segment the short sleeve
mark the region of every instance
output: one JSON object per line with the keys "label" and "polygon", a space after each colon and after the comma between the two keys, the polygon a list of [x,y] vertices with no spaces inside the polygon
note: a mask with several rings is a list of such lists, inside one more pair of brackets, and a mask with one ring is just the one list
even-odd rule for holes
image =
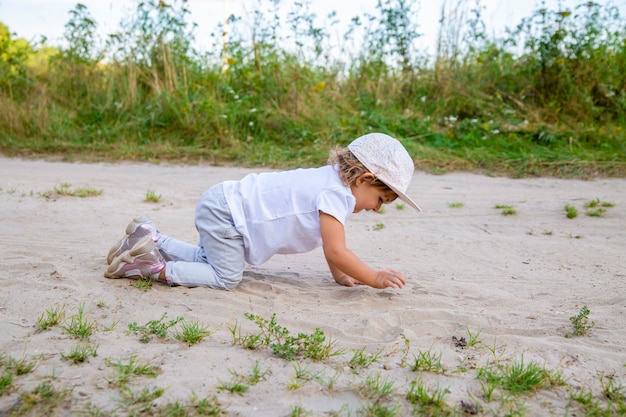
{"label": "short sleeve", "polygon": [[344,190],[330,189],[332,190],[327,190],[319,194],[317,200],[317,206],[318,210],[332,216],[345,225],[348,216],[353,212],[356,202],[356,200],[351,193],[348,193]]}

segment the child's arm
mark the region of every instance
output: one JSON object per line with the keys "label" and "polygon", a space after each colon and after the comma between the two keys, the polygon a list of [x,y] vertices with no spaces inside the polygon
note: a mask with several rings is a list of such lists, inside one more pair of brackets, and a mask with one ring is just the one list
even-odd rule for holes
{"label": "child's arm", "polygon": [[[406,282],[404,275],[391,269],[387,270],[377,271],[368,266],[346,247],[345,240],[345,232],[342,223],[332,216],[331,216],[320,211],[320,228],[323,244],[324,253],[334,278],[339,283],[345,285],[350,282],[350,278],[364,284],[377,288],[384,288],[388,287],[397,288],[402,288]],[[357,283],[352,280],[352,284]]]}

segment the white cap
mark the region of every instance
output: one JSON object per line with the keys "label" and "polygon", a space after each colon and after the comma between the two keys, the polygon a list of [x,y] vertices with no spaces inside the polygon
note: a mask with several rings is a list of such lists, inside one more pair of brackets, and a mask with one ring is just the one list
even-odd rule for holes
{"label": "white cap", "polygon": [[356,139],[348,145],[348,150],[374,175],[397,194],[399,198],[410,206],[421,212],[421,209],[412,199],[405,194],[407,190],[414,173],[414,164],[413,160],[404,147],[399,141],[385,134],[379,133],[372,133],[360,137]]}

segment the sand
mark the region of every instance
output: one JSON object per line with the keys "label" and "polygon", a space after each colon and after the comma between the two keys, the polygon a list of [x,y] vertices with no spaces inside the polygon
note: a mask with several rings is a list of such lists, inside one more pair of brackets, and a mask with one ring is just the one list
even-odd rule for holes
{"label": "sand", "polygon": [[[366,415],[366,407],[374,402],[363,387],[375,380],[392,384],[391,395],[379,400],[379,406],[396,407],[397,415],[411,415],[413,406],[405,397],[413,381],[419,380],[432,392],[441,389],[447,407],[461,411],[461,401],[477,404],[483,415],[501,415],[518,410],[522,415],[582,415],[582,406],[570,400],[570,392],[588,389],[602,406],[610,406],[602,395],[607,382],[626,385],[626,179],[567,180],[550,178],[508,179],[457,172],[439,176],[416,172],[408,193],[422,205],[423,213],[391,204],[381,213],[353,214],[346,229],[348,244],[364,261],[377,268],[393,267],[406,273],[409,283],[402,289],[378,290],[363,286],[348,288],[333,283],[321,250],[299,255],[276,256],[264,265],[249,268],[239,288],[230,292],[201,288],[185,288],[154,284],[147,292],[132,286],[133,281],[104,279],[107,249],[122,236],[127,223],[138,214],[148,213],[164,234],[194,243],[197,238],[192,217],[200,192],[219,181],[242,178],[250,168],[131,163],[66,163],[0,157],[0,243],[3,249],[0,302],[0,350],[4,364],[24,358],[36,362],[32,372],[14,376],[12,384],[0,396],[0,412],[24,406],[26,395],[44,381],[66,394],[50,415],[125,415],[142,408],[142,404],[130,404],[123,392],[165,389],[142,413],[158,415],[169,404],[190,405],[193,396],[217,399],[226,415],[252,416],[321,415]],[[311,334],[318,328],[341,354],[319,361],[298,357],[291,362],[276,356],[269,347],[247,350],[232,335],[251,336],[261,331],[245,314],[274,319],[293,334]],[[562,378],[564,385],[546,386],[515,396],[499,386],[488,396],[477,377],[481,369],[502,369],[521,363],[537,365]],[[142,343],[128,326],[160,319],[165,312],[168,320],[180,317],[210,329],[211,335],[191,346],[171,337]],[[98,328],[87,340],[98,354],[77,365],[64,358],[79,344],[63,328],[82,306],[86,319]],[[115,363],[128,363],[130,358],[159,368],[158,377],[132,376],[126,384],[117,383]],[[584,336],[564,337],[575,330],[570,319],[586,305],[594,325]],[[64,306],[66,318],[62,325],[38,332],[37,322],[47,311]],[[102,195],[84,198],[55,195],[52,191],[64,184],[70,191],[81,187],[102,191]],[[615,204],[600,217],[587,216],[584,203],[594,199]],[[353,369],[348,364],[359,350],[379,357],[370,366]],[[428,371],[411,370],[420,357],[440,358],[441,367]],[[453,338],[476,336],[475,346],[456,347]],[[568,220],[563,206],[570,203],[580,211],[578,217]],[[249,387],[244,393],[232,393],[224,387],[235,382]],[[144,201],[149,189],[162,196],[158,204]],[[512,206],[518,214],[505,216],[496,204]],[[256,384],[246,380],[257,368],[262,377]],[[31,415],[44,414],[42,399]]]}

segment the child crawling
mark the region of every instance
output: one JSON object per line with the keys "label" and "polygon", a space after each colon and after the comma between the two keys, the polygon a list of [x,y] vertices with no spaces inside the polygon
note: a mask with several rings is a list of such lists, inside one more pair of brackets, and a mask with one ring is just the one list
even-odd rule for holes
{"label": "child crawling", "polygon": [[256,174],[252,173],[237,181],[226,181],[208,188],[200,198],[195,211],[195,224],[199,234],[199,245],[192,245],[162,234],[145,214],[136,218],[126,227],[126,234],[109,252],[107,259],[108,267],[104,275],[108,278],[144,278],[187,287],[203,286],[218,289],[233,290],[242,279],[246,261],[253,265],[262,264],[275,254],[287,254],[307,252],[321,246],[332,275],[337,283],[347,286],[363,284],[376,288],[402,288],[406,283],[406,276],[392,269],[375,270],[367,265],[346,247],[345,224],[349,215],[364,210],[378,211],[382,206],[398,198],[419,211],[419,206],[405,194],[414,173],[414,161],[400,142],[386,134],[372,133],[360,137],[344,148],[337,148],[330,156],[328,165],[322,167]]}

